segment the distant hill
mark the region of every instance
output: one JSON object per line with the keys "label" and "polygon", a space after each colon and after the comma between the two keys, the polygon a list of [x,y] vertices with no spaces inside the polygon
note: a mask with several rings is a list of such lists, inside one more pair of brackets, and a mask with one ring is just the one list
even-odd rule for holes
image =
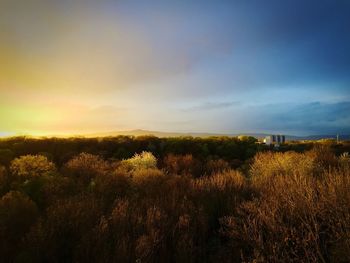
{"label": "distant hill", "polygon": [[[336,135],[309,135],[311,136],[298,137],[296,137],[300,139],[298,140],[313,140],[330,139],[336,139]],[[339,135],[339,140],[350,140],[350,135]]]}
{"label": "distant hill", "polygon": [[84,136],[87,137],[106,137],[123,135],[132,136],[140,136],[151,135],[162,138],[167,137],[177,137],[184,136],[201,137],[222,136],[229,136],[233,137],[238,135],[233,135],[214,133],[193,133],[169,132],[151,131],[147,130],[137,129],[138,130],[120,131],[107,132],[88,134]]}
{"label": "distant hill", "polygon": [[[202,137],[223,136],[234,137],[242,135],[252,136],[259,139],[263,138],[270,134],[260,133],[250,133],[232,134],[210,133],[197,133],[167,132],[153,131],[138,129],[136,130],[122,131],[104,132],[100,133],[96,133],[85,135],[85,137],[110,137],[122,135],[133,136],[139,136],[152,135],[160,138],[169,137],[182,137],[187,136],[198,137]],[[286,140],[309,140],[332,139],[336,139],[336,135],[318,135],[300,136],[286,135]],[[339,135],[339,140],[350,140],[350,135]]]}
{"label": "distant hill", "polygon": [[138,130],[120,131],[106,132],[98,133],[94,133],[85,135],[85,137],[100,137],[117,136],[121,135],[134,136],[140,136],[151,135],[162,138],[167,137],[181,137],[188,136],[197,137],[201,137],[205,138],[206,137],[221,136],[234,137],[242,135],[252,136],[258,138],[263,138],[269,134],[257,133],[240,133],[242,134],[234,133],[230,134],[218,133],[210,133],[188,132],[169,132],[151,131],[147,130],[137,129]]}
{"label": "distant hill", "polygon": [[[181,132],[166,132],[145,130],[139,129],[134,129],[136,130],[120,131],[105,132],[86,134],[64,135],[58,135],[42,136],[44,137],[65,137],[63,138],[72,137],[84,137],[88,138],[101,137],[113,137],[122,135],[131,136],[143,136],[150,135],[155,136],[160,138],[171,137],[184,137],[188,136],[197,137],[208,138],[206,137],[221,136],[234,137],[242,135],[252,136],[258,139],[261,139],[270,134],[266,133],[234,133],[230,134],[216,133],[211,133]],[[287,141],[293,140],[297,141],[304,140],[311,140],[332,139],[336,139],[336,135],[313,135],[303,136],[285,135]],[[41,136],[32,136],[24,134],[19,135],[13,134],[5,134],[0,133],[0,138],[20,136],[41,137]],[[350,140],[350,135],[339,135],[339,140]]]}

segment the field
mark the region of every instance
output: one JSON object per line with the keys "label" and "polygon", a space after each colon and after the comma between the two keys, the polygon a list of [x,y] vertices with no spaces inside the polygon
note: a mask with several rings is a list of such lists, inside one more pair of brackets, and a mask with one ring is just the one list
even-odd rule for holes
{"label": "field", "polygon": [[160,138],[149,136],[132,137],[120,136],[101,138],[33,138],[19,137],[0,140],[0,246],[1,262],[265,262],[350,262],[350,142],[318,141],[287,143],[278,149],[257,143],[255,138],[246,136],[229,138],[225,137],[195,138],[190,137]]}

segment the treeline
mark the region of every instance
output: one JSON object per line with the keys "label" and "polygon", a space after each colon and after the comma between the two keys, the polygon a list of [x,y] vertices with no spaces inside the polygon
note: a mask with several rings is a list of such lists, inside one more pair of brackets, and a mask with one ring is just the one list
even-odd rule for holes
{"label": "treeline", "polygon": [[[189,137],[160,138],[152,136],[118,136],[116,137],[92,138],[44,138],[16,137],[0,139],[0,165],[8,166],[12,159],[24,155],[33,154],[31,155],[39,154],[47,157],[57,165],[61,166],[74,156],[82,152],[85,152],[101,156],[105,159],[114,159],[118,160],[130,158],[136,153],[144,151],[150,152],[159,159],[162,159],[169,154],[182,155],[191,154],[194,158],[204,161],[209,160],[222,159],[231,163],[233,168],[237,168],[247,160],[251,158],[259,151],[275,150],[271,147],[257,143],[257,139],[250,136],[228,137],[211,137],[207,138]],[[278,150],[283,152],[290,151],[302,152],[312,149],[314,145],[325,144],[337,155],[350,150],[350,142],[345,141],[338,145],[334,141],[316,142],[308,141],[310,142],[291,142],[281,146]]]}
{"label": "treeline", "polygon": [[252,157],[258,149],[257,140],[253,137],[245,136],[239,137],[218,137],[202,138],[186,137],[160,138],[152,136],[140,136],[136,137],[130,136],[119,136],[115,137],[93,138],[44,138],[38,139],[27,137],[16,137],[5,139],[0,139],[0,163],[7,166],[11,160],[16,157],[29,154],[38,154],[45,155],[56,164],[60,166],[79,153],[85,152],[101,156],[105,159],[116,159],[118,160],[130,158],[136,153],[144,151],[152,152],[158,159],[163,159],[167,154],[183,155],[190,154],[195,158],[203,160],[206,159],[222,159],[238,163]]}
{"label": "treeline", "polygon": [[[198,152],[154,151],[141,151],[149,144],[141,146],[129,157],[118,158],[114,156],[116,148],[106,154],[103,140],[77,139],[48,139],[43,141],[31,139],[17,139],[1,141],[3,149],[13,150],[14,156],[6,164],[0,166],[0,262],[218,262],[350,262],[350,157],[348,153],[335,154],[334,145],[319,145],[303,152],[288,151],[284,152],[269,151],[246,138],[236,139],[219,138],[205,139],[182,138],[172,140],[193,147],[212,140],[218,143],[217,149],[223,142],[238,146],[244,144],[254,150],[252,157],[244,156],[247,150],[240,154],[246,169],[233,169],[229,155],[215,155],[201,156]],[[63,149],[70,149],[72,156],[66,159],[59,159]],[[137,139],[131,139],[130,145],[138,145]],[[84,146],[81,140],[92,143]],[[22,154],[18,150],[32,150]],[[162,139],[169,144],[171,139]],[[48,148],[40,148],[47,143]]]}

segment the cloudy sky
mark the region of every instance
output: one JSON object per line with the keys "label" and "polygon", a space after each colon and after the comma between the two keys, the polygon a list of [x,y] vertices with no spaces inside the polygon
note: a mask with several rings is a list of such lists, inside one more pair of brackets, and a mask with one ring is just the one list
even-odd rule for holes
{"label": "cloudy sky", "polygon": [[268,132],[300,135],[315,134],[350,134],[350,2],[346,0],[211,0],[167,0],[77,0],[0,0],[0,135],[17,133],[44,134],[59,134],[101,132],[119,130],[142,129],[181,132],[208,132],[225,133]]}

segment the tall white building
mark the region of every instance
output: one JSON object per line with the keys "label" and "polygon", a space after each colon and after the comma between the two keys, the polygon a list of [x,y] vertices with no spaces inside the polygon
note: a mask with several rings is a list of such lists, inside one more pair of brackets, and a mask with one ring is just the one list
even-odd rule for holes
{"label": "tall white building", "polygon": [[271,144],[275,145],[279,145],[285,143],[285,135],[270,135],[265,137],[264,142],[267,145],[271,145]]}

